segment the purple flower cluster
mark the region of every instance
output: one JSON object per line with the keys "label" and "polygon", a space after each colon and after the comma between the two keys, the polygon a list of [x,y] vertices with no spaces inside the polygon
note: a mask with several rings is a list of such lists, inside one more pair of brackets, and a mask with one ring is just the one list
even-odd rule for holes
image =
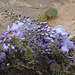
{"label": "purple flower cluster", "polygon": [[[39,19],[38,18],[34,20],[34,18],[31,22],[29,18],[31,16],[26,17],[23,21],[24,22],[17,21],[17,23],[14,22],[12,28],[9,27],[9,24],[7,30],[5,33],[4,32],[0,38],[0,45],[2,48],[0,50],[0,66],[1,70],[4,66],[11,66],[11,65],[16,63],[14,61],[16,58],[17,62],[21,61],[19,62],[24,63],[25,61],[25,65],[27,63],[33,63],[33,61],[40,62],[41,60],[41,56],[43,56],[46,60],[48,64],[49,64],[56,61],[55,56],[59,55],[58,54],[58,52],[61,56],[60,51],[63,53],[68,55],[69,50],[74,50],[74,42],[73,42],[69,40],[71,37],[71,35],[67,32],[66,31],[64,28],[60,27],[58,27],[52,28],[45,24],[47,24],[47,22],[34,23],[35,22]],[[56,42],[56,47],[52,48],[52,45],[55,45],[55,44]],[[59,52],[54,51],[57,49],[55,48],[60,49],[59,51],[58,49]],[[42,26],[46,25],[45,27]]]}

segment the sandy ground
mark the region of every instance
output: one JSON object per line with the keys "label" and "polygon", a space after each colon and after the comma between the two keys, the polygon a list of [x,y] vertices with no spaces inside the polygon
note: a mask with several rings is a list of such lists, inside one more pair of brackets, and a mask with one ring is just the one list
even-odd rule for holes
{"label": "sandy ground", "polygon": [[54,27],[58,25],[62,25],[63,26],[72,33],[73,37],[75,34],[75,3],[73,2],[71,1],[73,0],[0,0],[0,34],[5,31],[6,31],[6,29],[8,25],[12,26],[12,25],[11,21],[8,21],[8,19],[4,19],[6,18],[2,15],[1,14],[5,9],[9,9],[10,12],[15,12],[17,14],[22,13],[22,15],[26,15],[26,16],[30,14],[31,16],[31,18],[36,18],[34,17],[38,16],[38,14],[44,15],[44,14],[46,11],[47,10],[51,7],[57,8],[58,12],[58,16],[57,19],[55,19],[49,20],[48,24],[50,25],[48,26]]}
{"label": "sandy ground", "polygon": [[57,19],[49,20],[49,25],[53,27],[58,26],[56,25],[61,25],[70,32],[71,32],[72,35],[75,36],[75,4],[67,2],[63,3],[62,5],[59,3],[53,3],[53,7],[54,7],[58,9],[58,15]]}

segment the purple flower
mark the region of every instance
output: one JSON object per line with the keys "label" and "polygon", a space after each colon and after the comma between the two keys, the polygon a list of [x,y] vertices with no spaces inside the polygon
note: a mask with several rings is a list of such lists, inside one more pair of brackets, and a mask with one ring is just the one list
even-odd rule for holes
{"label": "purple flower", "polygon": [[9,62],[8,64],[7,62],[7,66],[10,66]]}
{"label": "purple flower", "polygon": [[44,22],[40,22],[40,25],[44,24],[42,23]]}
{"label": "purple flower", "polygon": [[36,57],[39,62],[40,60],[42,59],[38,56]]}
{"label": "purple flower", "polygon": [[20,53],[22,54],[23,51],[21,49]]}
{"label": "purple flower", "polygon": [[52,64],[50,63],[55,62],[55,60],[48,60],[48,64]]}
{"label": "purple flower", "polygon": [[9,25],[8,24],[7,32],[11,33],[12,29],[11,30]]}
{"label": "purple flower", "polygon": [[13,54],[13,58],[15,58],[15,54]]}
{"label": "purple flower", "polygon": [[52,53],[48,52],[46,53],[50,54]]}
{"label": "purple flower", "polygon": [[0,58],[5,59],[6,58],[6,54],[2,52],[0,52]]}
{"label": "purple flower", "polygon": [[0,65],[0,70],[4,68],[2,67],[4,66]]}
{"label": "purple flower", "polygon": [[10,52],[10,48],[8,48],[7,47],[6,52]]}
{"label": "purple flower", "polygon": [[58,37],[57,40],[58,42],[62,42],[62,38],[60,37]]}
{"label": "purple flower", "polygon": [[47,22],[42,22],[42,24],[47,24]]}
{"label": "purple flower", "polygon": [[7,36],[4,35],[2,35],[1,38],[3,39]]}
{"label": "purple flower", "polygon": [[2,40],[0,40],[0,45],[2,42]]}
{"label": "purple flower", "polygon": [[67,36],[68,38],[70,36],[70,32]]}
{"label": "purple flower", "polygon": [[73,42],[74,47],[75,46],[75,42]]}
{"label": "purple flower", "polygon": [[69,65],[65,68],[67,69],[71,68]]}
{"label": "purple flower", "polygon": [[5,32],[1,34],[4,36],[7,36],[8,32]]}
{"label": "purple flower", "polygon": [[49,51],[47,48],[45,51]]}
{"label": "purple flower", "polygon": [[3,37],[0,37],[0,41],[2,38]]}
{"label": "purple flower", "polygon": [[26,17],[29,18],[31,16],[29,15]]}
{"label": "purple flower", "polygon": [[16,25],[16,23],[13,23],[12,30],[15,30],[19,28],[19,25]]}
{"label": "purple flower", "polygon": [[0,59],[0,65],[2,62],[1,57]]}
{"label": "purple flower", "polygon": [[20,64],[24,64],[23,63],[20,59],[19,62]]}
{"label": "purple flower", "polygon": [[60,48],[64,46],[64,45],[65,44],[61,43],[59,44]]}
{"label": "purple flower", "polygon": [[[1,52],[0,53],[0,64],[2,64],[2,60],[1,59],[5,59],[6,58],[5,63],[9,61],[10,60],[6,59],[11,57],[14,58],[15,58],[15,57],[17,53],[19,55],[17,55],[16,59],[18,56],[18,58],[20,61],[19,56],[23,56],[26,57],[27,55],[25,55],[26,50],[31,50],[32,53],[29,54],[32,54],[27,56],[30,57],[28,58],[34,57],[38,60],[35,62],[39,62],[40,61],[41,63],[41,56],[45,57],[45,60],[46,58],[48,64],[53,63],[51,62],[55,62],[56,57],[55,59],[54,54],[57,54],[55,53],[54,53],[56,49],[54,49],[55,47],[53,49],[51,49],[53,44],[54,46],[55,44],[56,43],[59,49],[67,55],[68,55],[69,50],[74,50],[74,47],[75,43],[69,40],[70,36],[71,37],[70,33],[66,32],[66,30],[62,27],[60,27],[52,28],[47,25],[46,26],[42,28],[42,24],[43,25],[47,24],[47,22],[42,22],[38,23],[38,26],[37,23],[33,23],[36,21],[38,21],[38,17],[37,19],[33,19],[31,22],[29,18],[30,16],[29,14],[28,17],[21,18],[21,13],[19,16],[19,21],[17,21],[17,23],[14,22],[12,27],[11,30],[8,24],[7,32],[3,33],[0,39],[0,43],[2,47],[3,46],[5,50],[4,53],[2,49],[0,49]],[[14,40],[13,42],[11,37],[15,37],[19,39],[19,45],[21,41],[21,45],[20,47],[14,43]],[[24,61],[26,62],[25,65],[28,61],[26,60],[23,60],[18,62],[23,63],[24,63]],[[10,66],[10,63],[5,64],[8,66]],[[72,57],[70,59],[73,61],[75,61]],[[20,22],[20,20],[23,20],[23,22]],[[32,58],[33,61],[35,59],[33,58]],[[12,62],[12,58],[10,61],[11,62]],[[29,62],[30,61],[32,60],[30,58]],[[40,55],[37,54],[41,53],[40,54]],[[11,63],[14,64],[16,63]],[[28,45],[28,49],[27,47]],[[5,57],[7,56],[7,58]]]}
{"label": "purple flower", "polygon": [[17,49],[15,49],[15,53],[17,53]]}
{"label": "purple flower", "polygon": [[40,19],[36,18],[35,21],[38,21]]}

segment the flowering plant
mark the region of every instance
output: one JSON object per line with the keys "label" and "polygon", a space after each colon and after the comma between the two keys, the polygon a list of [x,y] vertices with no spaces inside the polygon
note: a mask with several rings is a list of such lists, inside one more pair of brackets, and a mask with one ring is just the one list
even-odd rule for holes
{"label": "flowering plant", "polygon": [[66,32],[66,31],[63,27],[59,26],[54,28],[50,27],[47,24],[46,26],[47,22],[42,22],[36,23],[37,20],[38,22],[38,17],[37,19],[33,19],[31,22],[29,18],[30,16],[29,14],[28,17],[25,17],[21,18],[21,14],[20,13],[18,21],[16,18],[15,20],[17,20],[17,21],[18,22],[14,21],[12,26],[11,29],[9,25],[8,24],[7,30],[4,34],[3,32],[2,35],[0,38],[0,69],[6,69],[12,67],[17,67],[21,68],[24,67],[28,69],[31,69],[40,74],[49,73],[51,73],[50,66],[49,66],[52,62],[56,62],[61,65],[63,63],[67,64],[66,65],[70,64],[68,63],[71,59],[71,61],[75,62],[75,61],[71,56],[69,60],[69,58],[70,52],[74,51],[75,47],[74,49],[75,43],[73,41],[69,41],[71,40],[69,39],[73,37],[69,34],[71,33]]}

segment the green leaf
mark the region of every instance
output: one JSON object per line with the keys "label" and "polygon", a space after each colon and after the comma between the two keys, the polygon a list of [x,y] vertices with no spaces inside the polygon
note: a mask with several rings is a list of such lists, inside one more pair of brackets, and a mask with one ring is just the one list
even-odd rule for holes
{"label": "green leaf", "polygon": [[27,49],[25,52],[26,56],[28,57],[32,55],[32,49],[28,46],[26,46],[26,50]]}
{"label": "green leaf", "polygon": [[20,60],[18,59],[12,59],[13,62],[16,63]]}
{"label": "green leaf", "polygon": [[45,15],[42,17],[42,21],[47,21],[47,15]]}
{"label": "green leaf", "polygon": [[28,62],[30,64],[35,64],[35,60],[30,60],[32,61]]}
{"label": "green leaf", "polygon": [[57,17],[58,12],[57,9],[53,8],[51,8],[47,10],[45,14],[50,18],[52,18]]}
{"label": "green leaf", "polygon": [[11,66],[6,67],[9,68],[20,67],[20,65],[13,65]]}
{"label": "green leaf", "polygon": [[15,43],[15,45],[19,46],[17,47],[22,47],[20,39],[19,39],[16,37],[11,37],[13,42]]}
{"label": "green leaf", "polygon": [[69,56],[71,57],[75,54],[69,52]]}
{"label": "green leaf", "polygon": [[75,72],[73,69],[72,71],[68,73],[68,75],[72,75],[73,73],[74,72]]}

